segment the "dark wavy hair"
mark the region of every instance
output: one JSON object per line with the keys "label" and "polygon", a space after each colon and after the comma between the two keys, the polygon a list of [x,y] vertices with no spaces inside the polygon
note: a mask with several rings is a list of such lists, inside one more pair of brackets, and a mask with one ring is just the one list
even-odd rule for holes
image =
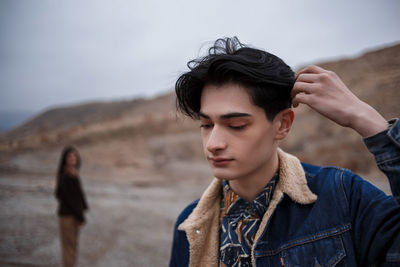
{"label": "dark wavy hair", "polygon": [[55,196],[58,197],[59,193],[59,189],[61,182],[62,177],[65,171],[65,167],[67,159],[68,154],[72,152],[75,153],[75,154],[77,158],[77,164],[76,168],[79,169],[81,166],[81,159],[77,149],[73,146],[69,145],[64,148],[61,154],[61,157],[59,163],[56,177],[56,181]]}
{"label": "dark wavy hair", "polygon": [[263,108],[268,119],[271,120],[283,109],[291,107],[291,98],[290,94],[295,80],[295,75],[291,68],[285,64],[283,60],[272,54],[261,50],[249,47],[241,43],[237,37],[231,38],[224,38],[216,40],[214,44],[208,51],[208,55],[189,61],[187,65],[190,70],[179,77],[175,85],[175,90],[177,98],[177,109],[186,115],[194,119],[198,119],[201,106],[200,100],[202,91],[205,85],[213,84],[216,85],[222,85],[231,82],[241,84],[246,89],[255,105]]}

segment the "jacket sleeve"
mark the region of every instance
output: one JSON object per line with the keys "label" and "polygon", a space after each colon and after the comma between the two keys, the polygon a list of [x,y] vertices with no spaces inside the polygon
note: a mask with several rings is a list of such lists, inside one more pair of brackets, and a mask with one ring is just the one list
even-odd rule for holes
{"label": "jacket sleeve", "polygon": [[346,194],[345,198],[348,202],[350,219],[352,226],[352,234],[354,247],[357,260],[359,266],[400,266],[400,206],[394,198],[386,194],[371,184],[360,177],[351,173],[346,172],[343,176],[343,181]]}
{"label": "jacket sleeve", "polygon": [[392,124],[392,125],[389,129],[378,134],[364,139],[364,142],[371,153],[373,154],[378,167],[387,177],[389,181],[393,197],[395,198],[398,203],[400,203],[400,119],[394,119],[388,122]]}
{"label": "jacket sleeve", "polygon": [[78,180],[79,186],[79,194],[81,199],[82,205],[83,210],[88,210],[89,208],[85,195],[84,191],[83,190],[80,180]]}
{"label": "jacket sleeve", "polygon": [[349,202],[349,213],[351,217],[353,228],[353,236],[357,258],[360,266],[400,266],[400,124],[399,120],[394,120],[391,127],[387,130],[371,137],[365,138],[364,141],[370,151],[374,156],[377,164],[381,171],[384,172],[389,180],[393,197],[387,195],[372,185],[356,175],[351,174],[351,179],[344,179],[343,181],[347,192],[346,197]]}
{"label": "jacket sleeve", "polygon": [[189,244],[185,232],[178,229],[179,225],[188,217],[196,206],[198,202],[198,199],[186,207],[179,216],[177,220],[174,228],[174,232],[172,246],[171,255],[169,265],[171,267],[185,267],[189,266],[189,257],[190,259],[189,250]]}

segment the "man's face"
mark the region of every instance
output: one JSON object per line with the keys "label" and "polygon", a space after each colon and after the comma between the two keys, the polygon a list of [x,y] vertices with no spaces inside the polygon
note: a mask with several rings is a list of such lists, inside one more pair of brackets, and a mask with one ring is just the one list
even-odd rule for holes
{"label": "man's face", "polygon": [[259,174],[271,165],[272,157],[276,153],[277,143],[275,136],[274,123],[267,120],[265,113],[263,109],[253,104],[249,95],[241,85],[230,83],[220,86],[212,85],[208,85],[204,87],[201,97],[201,106],[200,113],[203,148],[207,159],[216,178],[229,180],[242,179]]}

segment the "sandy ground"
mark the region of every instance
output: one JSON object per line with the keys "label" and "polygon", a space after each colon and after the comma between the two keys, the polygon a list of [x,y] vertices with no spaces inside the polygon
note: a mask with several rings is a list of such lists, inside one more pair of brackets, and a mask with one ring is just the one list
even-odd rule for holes
{"label": "sandy ground", "polygon": [[[140,179],[133,177],[131,179],[114,177],[110,178],[102,178],[82,175],[82,183],[85,190],[90,208],[87,218],[87,223],[81,228],[79,251],[78,266],[167,266],[169,258],[174,224],[179,212],[189,203],[200,196],[209,180],[205,179],[199,180],[194,177],[179,182],[149,183],[144,183],[148,174],[154,182],[164,178],[159,174],[142,173]],[[33,174],[8,174],[3,171],[0,175],[0,266],[61,266],[61,253],[56,212],[57,204],[53,196],[54,180],[53,175]]]}
{"label": "sandy ground", "polygon": [[[174,223],[179,213],[187,204],[199,197],[209,182],[211,176],[206,164],[171,165],[169,170],[155,172],[143,171],[113,171],[94,164],[86,164],[81,173],[83,186],[91,209],[87,215],[87,222],[81,230],[78,262],[78,266],[168,266]],[[54,169],[46,166],[56,166],[56,153],[36,153],[28,155],[21,155],[12,159],[11,164],[6,168],[0,168],[0,266],[61,266],[61,254],[58,229],[58,222],[56,214],[57,202],[53,196],[54,184]],[[387,182],[383,180],[371,181],[385,191],[390,191]],[[13,166],[19,167],[18,171],[13,170]],[[28,168],[31,172],[27,173]]]}

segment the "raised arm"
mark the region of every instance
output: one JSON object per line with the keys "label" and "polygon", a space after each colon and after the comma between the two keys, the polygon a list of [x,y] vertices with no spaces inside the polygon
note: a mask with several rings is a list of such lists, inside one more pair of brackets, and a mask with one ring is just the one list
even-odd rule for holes
{"label": "raised arm", "polygon": [[387,121],[372,107],[355,96],[335,73],[314,65],[311,65],[298,72],[296,76],[296,81],[292,91],[293,106],[296,107],[300,104],[306,104],[321,114],[342,126],[349,127],[355,130],[363,137],[371,136],[387,129],[388,125]]}
{"label": "raised arm", "polygon": [[306,104],[319,113],[342,126],[351,128],[358,132],[363,138],[369,150],[374,156],[377,164],[380,169],[388,177],[392,193],[396,200],[400,203],[400,120],[392,120],[391,125],[372,107],[355,96],[343,82],[334,72],[326,70],[317,66],[311,65],[298,72],[296,76],[296,81],[292,91],[293,106],[296,107],[300,104]]}

